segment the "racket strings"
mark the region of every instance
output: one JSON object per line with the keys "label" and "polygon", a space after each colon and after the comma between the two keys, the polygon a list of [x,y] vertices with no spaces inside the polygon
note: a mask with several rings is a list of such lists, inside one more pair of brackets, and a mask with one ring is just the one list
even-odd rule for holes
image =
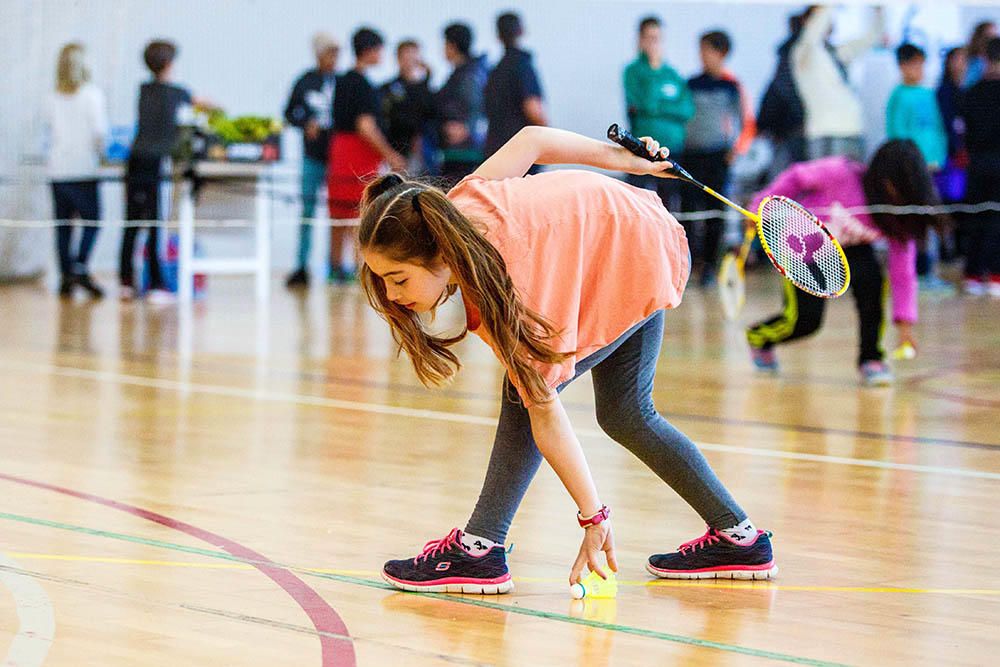
{"label": "racket strings", "polygon": [[776,264],[797,287],[817,296],[828,297],[843,293],[849,279],[849,271],[838,245],[813,215],[792,200],[782,197],[771,197],[764,201],[760,210],[760,232]]}

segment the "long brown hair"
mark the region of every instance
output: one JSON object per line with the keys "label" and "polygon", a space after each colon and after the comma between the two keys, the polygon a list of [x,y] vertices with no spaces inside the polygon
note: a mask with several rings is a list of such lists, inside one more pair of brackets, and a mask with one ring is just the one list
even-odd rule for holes
{"label": "long brown hair", "polygon": [[[886,142],[874,154],[862,179],[867,204],[871,206],[915,206],[932,207],[940,204],[940,198],[920,149],[911,139],[895,139]],[[872,219],[886,237],[899,241],[905,241],[911,239],[924,240],[929,226],[942,231],[949,222],[945,216],[933,214],[900,214],[876,212],[872,214]]]}
{"label": "long brown hair", "polygon": [[[392,260],[433,268],[443,262],[451,271],[465,298],[479,309],[482,321],[513,381],[534,403],[546,400],[551,393],[540,373],[530,362],[559,363],[573,354],[555,351],[552,341],[560,334],[548,320],[525,306],[511,280],[502,257],[474,223],[457,209],[440,190],[416,181],[408,181],[395,174],[388,174],[370,183],[364,192],[359,230],[359,245],[362,251],[374,251]],[[466,336],[467,329],[457,336],[449,338],[437,337],[425,332],[416,313],[388,299],[384,281],[364,264],[360,272],[361,285],[371,305],[390,325],[394,339],[408,354],[421,381],[426,385],[439,385],[451,379],[461,366],[457,357],[449,348]]]}
{"label": "long brown hair", "polygon": [[56,88],[58,92],[66,94],[73,94],[79,89],[81,85],[89,80],[90,74],[84,60],[84,47],[79,43],[74,43],[65,44],[60,51],[57,63],[56,82]]}

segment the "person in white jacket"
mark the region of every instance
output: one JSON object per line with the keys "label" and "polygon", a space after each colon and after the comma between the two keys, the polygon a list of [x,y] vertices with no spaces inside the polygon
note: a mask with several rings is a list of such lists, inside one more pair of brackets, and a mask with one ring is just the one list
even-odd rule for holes
{"label": "person in white jacket", "polygon": [[[45,115],[49,144],[47,162],[52,191],[56,229],[56,241],[61,279],[59,291],[61,297],[71,297],[75,287],[81,287],[93,298],[101,298],[104,292],[89,276],[88,261],[96,239],[100,214],[97,174],[107,129],[107,118],[104,94],[89,81],[90,75],[85,62],[83,45],[71,42],[61,49],[57,63],[56,88],[46,101]],[[78,246],[73,248],[73,226],[71,222],[76,217],[85,223]]]}
{"label": "person in white jacket", "polygon": [[792,63],[795,82],[805,110],[805,133],[807,158],[811,160],[827,156],[842,155],[858,161],[864,160],[864,125],[861,101],[850,85],[847,68],[852,61],[877,44],[884,34],[884,21],[882,9],[877,8],[869,31],[862,36],[835,47],[827,41],[832,28],[833,18],[832,9],[827,6],[812,6],[807,10],[802,31],[792,51]]}

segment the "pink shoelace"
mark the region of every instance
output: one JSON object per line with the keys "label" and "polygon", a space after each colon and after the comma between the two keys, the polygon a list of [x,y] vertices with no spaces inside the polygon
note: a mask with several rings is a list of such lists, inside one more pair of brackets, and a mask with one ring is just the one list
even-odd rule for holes
{"label": "pink shoelace", "polygon": [[713,529],[709,529],[704,535],[682,544],[677,548],[681,554],[686,556],[689,550],[693,553],[699,548],[705,548],[705,547],[719,542],[721,538],[718,537]]}
{"label": "pink shoelace", "polygon": [[455,528],[444,538],[427,542],[421,554],[414,558],[414,564],[417,565],[420,559],[426,559],[446,550],[459,542],[460,529]]}

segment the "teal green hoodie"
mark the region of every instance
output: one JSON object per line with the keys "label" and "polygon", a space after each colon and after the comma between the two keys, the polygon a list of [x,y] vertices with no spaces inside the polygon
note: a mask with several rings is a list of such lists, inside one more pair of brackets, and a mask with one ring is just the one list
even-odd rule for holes
{"label": "teal green hoodie", "polygon": [[625,68],[623,77],[628,115],[632,132],[638,137],[651,136],[674,153],[679,153],[684,147],[686,122],[693,116],[695,109],[693,100],[686,81],[671,66],[664,64],[654,71],[644,53]]}

